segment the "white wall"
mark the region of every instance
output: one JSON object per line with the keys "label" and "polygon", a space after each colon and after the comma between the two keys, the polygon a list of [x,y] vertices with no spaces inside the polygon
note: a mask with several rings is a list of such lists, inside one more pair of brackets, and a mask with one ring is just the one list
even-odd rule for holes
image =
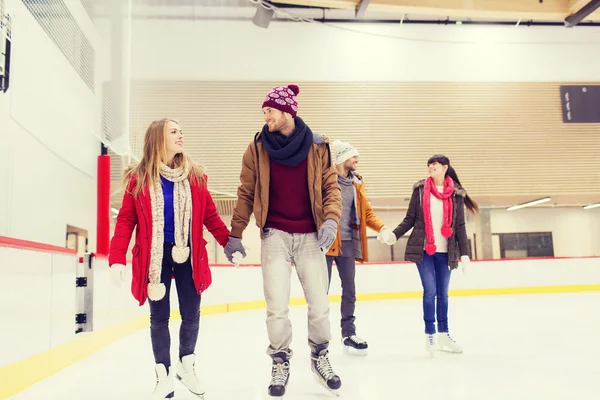
{"label": "white wall", "polygon": [[2,329],[0,329],[0,368],[20,360],[47,350],[72,340],[75,336],[76,291],[75,284],[77,259],[75,255],[59,254],[9,248],[0,246],[0,315],[2,322]]}
{"label": "white wall", "polygon": [[[571,285],[600,285],[600,258],[585,259],[524,260],[516,261],[505,260],[473,262],[465,274],[457,271],[452,274],[450,289],[470,289],[515,288]],[[211,269],[213,274],[213,284],[203,295],[202,304],[207,305],[249,301],[264,300],[261,269],[257,267],[216,267]],[[382,264],[358,265],[356,273],[357,294],[412,292],[420,292],[422,288],[419,275],[414,264],[410,263],[401,264]],[[303,298],[303,292],[293,269],[292,272],[291,298]],[[341,295],[341,285],[338,275],[333,273],[329,295]]]}
{"label": "white wall", "polygon": [[[495,81],[499,82],[512,81],[600,81],[600,28],[526,27],[397,25],[387,24],[372,25],[346,24],[343,29],[315,24],[273,22],[268,29],[257,28],[249,21],[205,21],[133,20],[132,80],[218,80],[223,81],[276,80],[284,83],[306,81]],[[590,212],[552,210],[543,216],[521,209],[518,213],[506,214],[502,211],[494,211],[493,233],[548,230],[553,231],[556,255],[576,256],[600,254],[599,228],[589,221]],[[258,232],[252,221],[243,241],[250,248],[247,262],[256,263],[260,258]],[[395,227],[402,219],[405,212],[393,213],[378,213],[385,223]],[[214,262],[225,262],[221,248],[216,248]],[[156,49],[169,49],[169,56],[159,56]],[[571,233],[583,231],[590,233],[579,238]],[[475,227],[470,223],[469,234],[471,238]],[[224,216],[225,223],[229,223],[230,217]],[[368,32],[372,35],[357,33],[352,31]],[[399,36],[415,40],[399,40]]]}
{"label": "white wall", "polygon": [[[260,231],[256,225],[254,216],[253,214],[248,225],[243,234],[242,242],[245,248],[247,255],[245,259],[243,259],[242,264],[261,264],[261,246]],[[222,247],[216,243],[211,234],[205,230],[204,237],[207,242],[207,248],[210,262],[217,264],[228,264],[227,260]],[[403,220],[406,212],[377,212],[377,216],[388,226],[393,229]],[[229,227],[232,217],[229,215],[220,215],[225,223]],[[374,231],[368,228],[367,233],[368,236],[375,236],[378,234]]]}
{"label": "white wall", "polygon": [[600,255],[600,208],[595,208],[597,209],[588,210],[590,213],[593,223],[595,229],[594,231],[596,239],[596,250],[594,255]]}
{"label": "white wall", "polygon": [[[552,232],[555,257],[600,256],[600,208],[588,210],[569,208],[529,208],[509,212],[503,209],[495,209],[490,212],[492,234],[509,233]],[[260,264],[260,241],[259,232],[253,216],[247,228],[244,232],[243,243],[247,252],[247,256],[242,263],[253,264]],[[204,236],[207,241],[210,262],[218,264],[228,264],[221,246],[215,244],[214,238],[206,231]],[[393,229],[405,218],[406,211],[377,211],[376,215],[388,226]],[[467,212],[467,235],[475,244],[473,235],[476,230],[475,220]],[[231,215],[220,216],[226,224],[230,224]],[[370,249],[370,255],[372,259],[376,259],[374,253],[379,247]],[[368,229],[367,236],[376,236],[375,232]],[[395,257],[401,261],[405,255],[401,254]],[[480,249],[477,254],[483,254]]]}
{"label": "white wall", "polygon": [[[92,321],[93,330],[96,331],[118,323],[128,321],[135,317],[143,315],[149,315],[148,303],[140,307],[138,301],[134,299],[131,293],[131,265],[129,264],[125,272],[127,283],[121,287],[117,287],[112,283],[107,258],[93,258],[93,317]],[[172,298],[176,300],[176,292],[174,289]]]}
{"label": "white wall", "polygon": [[[493,209],[490,214],[492,234],[509,233],[552,232],[555,257],[564,257],[600,256],[600,208],[588,210],[580,208],[526,208],[509,212],[504,209]],[[405,215],[405,211],[400,212],[377,212],[378,216],[389,226],[394,228],[401,222]],[[471,214],[466,212],[467,218],[467,236],[473,240],[473,234],[477,229],[473,218],[468,218]],[[477,254],[483,254],[480,249]]]}
{"label": "white wall", "polygon": [[[593,81],[600,79],[600,28],[582,28],[546,27],[436,26],[388,24],[369,25],[357,24],[345,24],[342,29],[316,24],[287,23],[273,22],[267,30],[254,26],[251,21],[226,21],[133,20],[132,79],[216,80],[227,81],[243,80],[314,81]],[[375,35],[412,38],[417,40],[392,39]],[[376,34],[370,35],[347,31],[350,29]]]}
{"label": "white wall", "polygon": [[[7,9],[14,15],[11,63],[11,79],[9,91],[0,95],[0,183],[4,189],[0,191],[0,235],[64,246],[67,224],[87,230],[90,240],[90,250],[95,249],[96,158],[100,145],[95,136],[99,126],[98,118],[99,102],[59,49],[51,40],[20,0],[7,0]],[[93,34],[93,25],[78,2],[66,2],[80,26],[94,46],[98,38]]]}
{"label": "white wall", "polygon": [[555,257],[600,256],[600,214],[599,209],[584,210],[579,208],[532,208],[512,211],[500,210],[492,210],[491,215],[492,234],[509,233],[552,232]]}
{"label": "white wall", "polygon": [[[247,256],[243,261],[244,264],[260,264],[261,260],[261,248],[260,231],[256,224],[254,216],[253,214],[249,223],[243,234],[242,242],[245,248]],[[217,264],[228,264],[227,260],[222,247],[218,244],[210,233],[206,229],[203,236],[207,243],[207,247],[209,259],[209,262]],[[231,229],[230,225],[231,221],[231,216],[227,215],[222,215],[221,217],[225,224]]]}
{"label": "white wall", "polygon": [[[243,260],[243,264],[261,264],[260,254],[261,242],[259,234],[259,230],[256,226],[254,216],[252,216],[249,224],[243,234],[243,244],[247,253],[247,257]],[[207,246],[210,262],[217,264],[228,264],[221,246],[215,244],[215,240],[209,232],[205,231],[204,236],[208,243]],[[403,221],[407,211],[376,211],[376,215],[383,221],[385,225],[393,229]],[[369,248],[370,260],[379,259],[389,261],[390,250],[387,246],[379,246],[376,248]],[[475,227],[472,219],[467,219],[467,236],[472,239]],[[222,215],[221,217],[225,223],[229,226],[232,217],[229,215]],[[377,257],[375,252],[383,248],[386,254],[381,258]],[[377,236],[376,232],[368,228],[366,236],[371,237]],[[403,254],[396,255],[396,260],[402,260],[404,256]],[[410,230],[406,235],[410,235]]]}
{"label": "white wall", "polygon": [[8,202],[8,195],[11,185],[11,180],[10,168],[12,165],[11,151],[12,147],[12,136],[8,134],[7,124],[8,125],[7,99],[5,94],[0,93],[0,187],[5,188],[0,191],[0,235],[5,235],[7,233],[10,217],[10,210]]}

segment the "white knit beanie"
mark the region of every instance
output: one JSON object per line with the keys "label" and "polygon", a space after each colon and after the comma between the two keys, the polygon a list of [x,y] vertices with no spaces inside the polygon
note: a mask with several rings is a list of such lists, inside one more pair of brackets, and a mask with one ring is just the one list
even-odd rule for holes
{"label": "white knit beanie", "polygon": [[343,163],[347,160],[355,156],[358,156],[359,154],[355,147],[354,147],[349,143],[337,140],[332,143],[332,147],[333,157],[335,165],[338,165]]}

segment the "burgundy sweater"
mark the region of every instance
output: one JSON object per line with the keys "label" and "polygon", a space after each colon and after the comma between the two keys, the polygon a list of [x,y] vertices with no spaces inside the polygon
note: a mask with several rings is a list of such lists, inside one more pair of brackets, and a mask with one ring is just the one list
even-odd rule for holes
{"label": "burgundy sweater", "polygon": [[314,221],[308,188],[308,173],[307,158],[295,167],[291,167],[278,163],[270,159],[270,168],[269,207],[265,228],[274,228],[289,233],[313,233],[317,231]]}

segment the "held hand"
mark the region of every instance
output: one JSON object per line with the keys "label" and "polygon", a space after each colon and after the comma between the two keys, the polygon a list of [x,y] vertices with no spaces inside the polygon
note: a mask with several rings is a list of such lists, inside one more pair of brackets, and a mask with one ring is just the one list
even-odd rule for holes
{"label": "held hand", "polygon": [[392,230],[388,227],[387,226],[383,226],[379,232],[377,239],[383,244],[394,245],[397,240],[395,235]]}
{"label": "held hand", "polygon": [[[239,264],[239,262],[242,257],[246,257],[246,253],[244,247],[242,243],[242,239],[230,236],[228,242],[224,249],[224,251],[228,261],[233,264]],[[233,260],[235,255],[235,261]]]}
{"label": "held hand", "polygon": [[232,263],[234,264],[235,268],[239,268],[239,264],[242,259],[244,257],[241,252],[237,251],[232,254]]}
{"label": "held hand", "polygon": [[337,223],[331,219],[327,219],[322,225],[318,233],[317,239],[318,241],[318,245],[323,252],[327,252],[330,246],[332,245],[336,238],[337,232]]}

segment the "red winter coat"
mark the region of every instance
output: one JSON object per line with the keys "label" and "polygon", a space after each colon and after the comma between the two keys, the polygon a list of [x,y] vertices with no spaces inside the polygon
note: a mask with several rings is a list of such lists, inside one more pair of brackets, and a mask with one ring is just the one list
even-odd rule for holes
{"label": "red winter coat", "polygon": [[[118,264],[126,265],[126,256],[133,230],[137,225],[135,243],[133,248],[132,273],[133,277],[131,289],[134,297],[139,301],[140,306],[144,304],[147,298],[147,290],[149,279],[150,254],[152,235],[152,218],[150,196],[146,186],[138,198],[133,198],[132,191],[136,181],[132,179],[129,184],[123,198],[122,206],[118,213],[114,235],[110,243],[109,258],[109,265]],[[192,197],[192,215],[190,232],[193,278],[197,292],[201,293],[209,287],[212,281],[211,272],[209,267],[206,246],[207,242],[203,237],[203,227],[207,228],[221,246],[226,246],[230,232],[218,214],[213,200],[205,184],[197,185],[190,182]]]}

